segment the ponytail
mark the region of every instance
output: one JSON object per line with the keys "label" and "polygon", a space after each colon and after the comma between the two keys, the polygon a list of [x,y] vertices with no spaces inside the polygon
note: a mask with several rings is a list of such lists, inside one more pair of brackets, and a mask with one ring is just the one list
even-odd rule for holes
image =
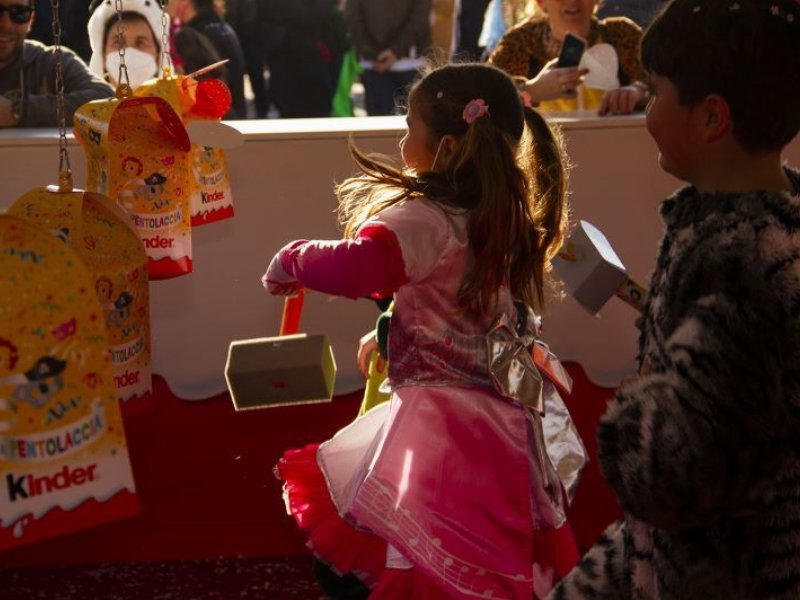
{"label": "ponytail", "polygon": [[[551,271],[551,261],[563,244],[568,224],[569,210],[567,195],[567,160],[559,130],[551,127],[538,111],[531,108],[524,108],[526,128],[520,147],[519,163],[526,172],[531,190],[534,244],[535,254],[528,258],[534,262],[533,276],[534,290],[532,305],[540,309],[544,307],[545,275]],[[516,288],[513,276],[515,270],[512,264],[512,293],[521,299],[525,299]],[[525,284],[520,280],[519,285]]]}

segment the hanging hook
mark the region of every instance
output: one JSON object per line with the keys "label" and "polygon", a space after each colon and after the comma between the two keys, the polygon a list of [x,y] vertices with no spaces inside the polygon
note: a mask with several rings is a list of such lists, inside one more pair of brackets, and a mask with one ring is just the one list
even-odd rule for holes
{"label": "hanging hook", "polygon": [[120,63],[117,80],[116,97],[121,100],[132,97],[133,93],[130,83],[127,67],[125,62],[126,44],[124,35],[123,14],[123,5],[122,0],[115,0],[116,22],[116,29],[118,53],[120,58]]}

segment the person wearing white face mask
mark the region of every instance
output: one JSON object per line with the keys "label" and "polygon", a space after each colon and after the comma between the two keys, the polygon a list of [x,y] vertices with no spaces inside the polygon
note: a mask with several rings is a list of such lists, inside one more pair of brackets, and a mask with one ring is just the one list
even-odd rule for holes
{"label": "person wearing white face mask", "polygon": [[161,50],[160,41],[161,23],[162,11],[158,0],[125,0],[123,12],[117,13],[115,3],[111,0],[102,0],[94,3],[94,8],[88,23],[88,29],[92,54],[89,65],[92,71],[104,77],[115,87],[119,84],[121,58],[120,49],[124,43],[125,51],[124,58],[130,86],[134,89],[146,81],[158,76]]}

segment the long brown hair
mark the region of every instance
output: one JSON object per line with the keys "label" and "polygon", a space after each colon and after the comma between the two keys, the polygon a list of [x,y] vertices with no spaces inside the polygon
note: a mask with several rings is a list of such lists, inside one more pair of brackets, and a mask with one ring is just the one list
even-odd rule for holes
{"label": "long brown hair", "polygon": [[[550,260],[561,246],[567,224],[566,171],[560,137],[534,109],[523,109],[515,85],[505,73],[489,65],[473,63],[447,65],[430,71],[412,87],[408,99],[431,132],[430,146],[435,149],[443,136],[452,135],[457,139],[452,154],[436,171],[413,173],[393,166],[385,157],[365,155],[351,144],[351,152],[362,173],[338,185],[339,213],[347,236],[352,236],[367,218],[400,201],[424,196],[447,209],[469,209],[468,232],[473,259],[459,291],[459,303],[463,308],[483,312],[492,310],[500,287],[507,284],[512,296],[540,309],[544,307],[546,273],[550,267]],[[463,118],[464,108],[469,101],[482,98],[489,108],[489,114],[469,124]]]}

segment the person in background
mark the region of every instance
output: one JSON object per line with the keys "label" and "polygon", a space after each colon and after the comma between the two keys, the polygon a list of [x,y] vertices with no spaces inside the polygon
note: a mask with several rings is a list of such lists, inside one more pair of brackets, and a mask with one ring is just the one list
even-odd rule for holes
{"label": "person in background", "polygon": [[339,77],[344,54],[349,47],[346,29],[337,0],[261,0],[259,10],[270,76],[270,96],[282,118],[331,117],[333,100]]}
{"label": "person in background", "polygon": [[246,71],[254,99],[255,117],[261,119],[266,118],[269,110],[269,100],[265,75],[266,62],[263,47],[264,41],[260,35],[259,24],[259,8],[256,0],[226,0],[224,18],[231,26],[239,39],[245,61]]}
{"label": "person in background", "polygon": [[480,39],[484,24],[485,16],[491,0],[459,0],[456,9],[457,16],[456,21],[456,39],[455,50],[453,58],[457,61],[476,61],[482,59],[483,49],[480,45]]}
{"label": "person in background", "polygon": [[361,76],[364,88],[366,111],[371,116],[395,114],[398,108],[403,102],[408,88],[423,65],[423,57],[429,49],[431,36],[430,22],[431,0],[346,0],[344,14],[350,36],[364,71]]}
{"label": "person in background", "polygon": [[[206,67],[220,62],[221,58],[216,49],[207,37],[194,28],[184,28],[175,20],[170,21],[170,57],[175,73],[179,75],[188,75]],[[226,68],[224,64],[198,76],[198,79],[211,78],[218,78],[225,81]]]}
{"label": "person in background", "polygon": [[[644,107],[648,99],[648,91],[639,56],[641,29],[631,20],[621,17],[599,20],[594,14],[599,0],[537,0],[538,9],[533,16],[506,32],[489,58],[489,62],[506,71],[516,79],[524,96],[543,110],[569,111],[578,109],[597,110],[599,114],[628,114]],[[606,91],[581,86],[585,72],[576,67],[558,68],[556,64],[565,36],[568,32],[585,40],[588,48],[601,43],[609,44],[615,49],[618,60],[617,76],[619,87]]]}
{"label": "person in background", "polygon": [[800,4],[793,0],[674,0],[652,22],[642,41],[642,60],[651,77],[653,99],[647,109],[646,126],[659,150],[660,168],[688,184],[659,206],[665,226],[639,334],[639,374],[619,387],[598,427],[598,456],[601,470],[625,512],[625,519],[611,526],[550,597],[554,600],[600,598],[626,600],[797,600],[800,596],[800,227],[800,171],[783,163],[782,150],[800,133]]}
{"label": "person in background", "polygon": [[[55,73],[55,48],[26,38],[32,24],[35,12],[32,0],[0,0],[0,127],[55,127],[59,125],[58,118]],[[61,46],[61,58],[64,92],[64,115],[67,127],[71,125],[74,111],[81,105],[92,100],[113,96],[113,89],[98,76],[93,74],[87,65],[68,48]]]}
{"label": "person in background", "polygon": [[[216,56],[207,58],[227,59],[229,62],[221,69],[211,74],[220,77],[230,89],[232,100],[231,110],[224,118],[229,119],[247,119],[247,109],[244,91],[245,59],[239,40],[231,26],[218,14],[214,0],[167,0],[167,10],[171,17],[177,21],[179,25],[173,36],[174,50],[181,58],[186,74],[196,70],[193,64],[190,69],[185,66],[192,63],[192,58],[203,57],[206,45],[203,38],[214,48]],[[199,67],[208,66],[208,62]]]}
{"label": "person in background", "polygon": [[[93,72],[102,76],[114,86],[118,85],[119,72],[121,59],[119,51],[124,45],[125,51],[125,61],[129,84],[134,89],[146,81],[158,76],[160,63],[162,23],[162,10],[157,0],[125,0],[124,5],[125,10],[121,13],[117,13],[115,0],[97,0],[91,5],[92,12],[87,26],[92,52],[89,65]],[[121,39],[118,29],[120,23]]]}

